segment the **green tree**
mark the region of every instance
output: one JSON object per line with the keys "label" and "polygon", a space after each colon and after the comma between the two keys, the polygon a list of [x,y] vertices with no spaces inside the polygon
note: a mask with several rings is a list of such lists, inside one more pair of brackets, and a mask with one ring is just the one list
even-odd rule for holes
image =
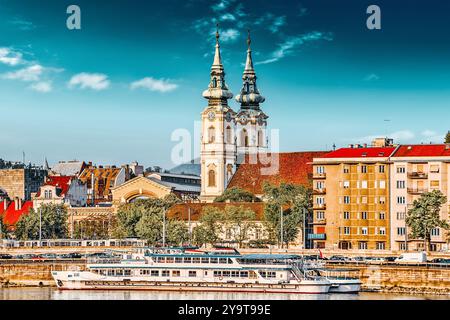
{"label": "green tree", "polygon": [[0,215],[0,239],[6,239],[8,235],[8,226],[4,222],[3,217],[4,216]]}
{"label": "green tree", "polygon": [[[179,198],[172,194],[171,194],[162,199],[153,198],[137,200],[131,203],[123,204],[118,208],[112,233],[114,237],[118,238],[135,237],[140,236],[137,232],[137,226],[143,216],[149,214],[161,217],[162,221],[163,214],[173,205],[182,201]],[[144,222],[143,221],[139,227],[141,234],[148,234],[148,230],[144,232],[143,226]],[[151,223],[153,218],[146,217],[146,222]],[[152,226],[148,227],[152,229]]]}
{"label": "green tree", "polygon": [[256,216],[254,211],[247,209],[242,206],[226,206],[224,214],[224,220],[227,228],[231,230],[231,234],[234,241],[238,243],[239,247],[241,247],[243,242],[249,239],[249,232],[255,228],[255,224]]}
{"label": "green tree", "polygon": [[424,239],[424,245],[426,250],[430,250],[431,234],[431,230],[435,228],[440,227],[447,230],[449,227],[448,223],[444,220],[440,219],[440,212],[442,205],[446,204],[447,198],[438,190],[433,190],[433,191],[425,193],[418,199],[413,201],[413,207],[408,212],[406,218],[406,225],[411,228],[411,237]]}
{"label": "green tree", "polygon": [[240,188],[236,187],[234,187],[226,189],[222,195],[215,198],[214,202],[224,202],[228,201],[233,202],[255,202],[260,201],[255,195],[250,192]]}
{"label": "green tree", "polygon": [[68,233],[67,218],[67,209],[64,205],[48,204],[40,206],[39,210],[30,209],[29,213],[21,216],[15,227],[14,233],[16,238],[22,240],[35,240],[39,239],[40,216],[42,216],[41,220],[42,224],[42,239],[56,239],[67,238]]}
{"label": "green tree", "polygon": [[169,219],[167,225],[167,241],[170,245],[177,246],[183,245],[185,243],[189,240],[189,232],[188,227],[185,221],[178,220],[174,219]]}
{"label": "green tree", "polygon": [[[278,186],[265,183],[263,187],[264,193],[268,201],[264,211],[265,217],[265,222],[269,235],[269,240],[276,240],[281,247],[285,244],[286,246],[297,238],[300,229],[303,225],[304,215],[310,213],[312,206],[312,191],[302,186],[290,184],[282,183]],[[281,243],[281,211],[283,216],[283,243]]]}
{"label": "green tree", "polygon": [[150,208],[139,220],[135,226],[135,234],[142,239],[147,240],[148,244],[154,246],[162,241],[163,235],[163,216],[162,218],[163,211],[159,208]]}
{"label": "green tree", "polygon": [[195,227],[193,231],[194,237],[194,242],[198,245],[209,244],[213,245],[220,240],[221,240],[220,236],[222,233],[224,215],[221,210],[214,207],[205,207],[201,216],[199,220],[199,225]]}
{"label": "green tree", "polygon": [[450,143],[450,130],[449,130],[446,135],[445,140],[444,144],[445,143]]}

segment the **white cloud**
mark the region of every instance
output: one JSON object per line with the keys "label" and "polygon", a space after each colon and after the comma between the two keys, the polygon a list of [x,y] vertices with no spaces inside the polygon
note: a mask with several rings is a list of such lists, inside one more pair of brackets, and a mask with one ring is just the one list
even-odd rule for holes
{"label": "white cloud", "polygon": [[273,33],[277,33],[280,28],[281,27],[286,24],[286,17],[284,16],[279,16],[274,19],[272,23],[269,27],[269,30]]}
{"label": "white cloud", "polygon": [[10,23],[17,26],[20,30],[27,31],[31,30],[36,28],[36,26],[31,22],[24,19],[18,18],[20,17],[16,17],[9,21],[9,23]]}
{"label": "white cloud", "polygon": [[211,6],[211,9],[214,11],[220,11],[224,10],[229,7],[229,5],[235,0],[220,0],[219,2]]}
{"label": "white cloud", "polygon": [[234,15],[230,13],[226,13],[224,14],[220,17],[221,22],[222,21],[226,21],[227,20],[231,21],[235,21],[236,19]]}
{"label": "white cloud", "polygon": [[52,83],[49,81],[40,81],[42,82],[37,82],[31,85],[29,88],[35,91],[43,93],[47,93],[52,91]]}
{"label": "white cloud", "polygon": [[161,92],[163,93],[172,91],[179,87],[178,86],[178,85],[170,82],[170,80],[160,79],[156,79],[152,77],[146,77],[144,78],[136,81],[132,83],[131,82],[130,88],[133,89],[143,88],[152,91],[156,91]]}
{"label": "white cloud", "polygon": [[70,88],[78,87],[82,89],[89,88],[95,90],[103,90],[109,88],[110,82],[107,75],[103,74],[95,73],[83,73],[85,72],[74,75],[69,81],[68,86]]}
{"label": "white cloud", "polygon": [[412,131],[408,130],[402,130],[394,132],[393,132],[389,134],[379,134],[366,136],[352,139],[350,139],[351,142],[356,143],[369,143],[375,139],[375,138],[386,137],[394,139],[394,143],[399,143],[406,142],[410,141],[415,138],[416,135]]}
{"label": "white cloud", "polygon": [[38,64],[33,65],[13,72],[9,72],[3,75],[3,78],[8,79],[14,80],[29,81],[38,81],[44,70],[44,69],[45,68]]}
{"label": "white cloud", "polygon": [[333,36],[329,33],[325,33],[316,31],[314,31],[303,35],[289,38],[284,41],[283,43],[279,44],[279,48],[273,52],[269,58],[265,60],[254,63],[257,64],[266,64],[275,62],[283,58],[288,55],[292,54],[294,50],[308,42],[323,40],[331,41]]}
{"label": "white cloud", "polygon": [[423,131],[422,132],[421,134],[425,137],[430,137],[435,136],[438,134],[435,131],[429,130],[428,129]]}
{"label": "white cloud", "polygon": [[232,41],[236,40],[240,33],[238,30],[230,28],[220,33],[220,39],[224,42]]}
{"label": "white cloud", "polygon": [[364,78],[364,81],[376,81],[380,79],[381,78],[377,75],[373,73],[372,73],[368,75]]}
{"label": "white cloud", "polygon": [[4,47],[0,47],[0,62],[11,66],[14,66],[22,63],[22,55],[20,52],[16,52],[12,50],[9,48]]}

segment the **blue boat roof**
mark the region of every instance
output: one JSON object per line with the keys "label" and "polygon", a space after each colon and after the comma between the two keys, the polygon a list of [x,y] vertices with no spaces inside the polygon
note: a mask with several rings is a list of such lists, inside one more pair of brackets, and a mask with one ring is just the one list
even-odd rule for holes
{"label": "blue boat roof", "polygon": [[240,257],[241,259],[258,260],[263,260],[276,259],[280,260],[293,259],[300,259],[301,257],[300,255],[290,254],[245,254]]}

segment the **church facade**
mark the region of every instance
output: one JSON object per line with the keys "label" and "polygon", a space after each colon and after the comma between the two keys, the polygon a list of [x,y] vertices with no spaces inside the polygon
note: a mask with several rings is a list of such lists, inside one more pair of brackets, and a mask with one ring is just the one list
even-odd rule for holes
{"label": "church facade", "polygon": [[250,154],[254,155],[268,151],[268,142],[266,130],[268,116],[261,110],[260,105],[266,100],[259,92],[256,81],[257,77],[253,66],[250,35],[247,40],[247,54],[245,66],[242,78],[242,87],[239,94],[235,96],[235,100],[240,104],[239,110],[234,111],[227,101],[233,98],[233,94],[228,87],[225,80],[225,72],[222,62],[219,40],[219,34],[217,30],[214,59],[211,69],[209,86],[203,93],[203,97],[208,100],[208,104],[201,114],[202,123],[201,130],[201,194],[200,198],[202,202],[212,202],[214,198],[222,194],[236,171],[241,159],[246,155]]}

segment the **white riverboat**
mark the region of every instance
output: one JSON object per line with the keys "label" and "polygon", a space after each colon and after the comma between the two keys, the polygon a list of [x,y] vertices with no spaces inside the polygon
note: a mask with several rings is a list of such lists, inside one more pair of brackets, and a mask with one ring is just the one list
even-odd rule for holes
{"label": "white riverboat", "polygon": [[321,268],[316,270],[319,272],[317,274],[323,276],[331,282],[331,286],[329,290],[330,293],[360,293],[362,281],[357,277],[357,273],[360,271],[356,269],[331,269]]}
{"label": "white riverboat", "polygon": [[294,293],[328,293],[332,283],[326,278],[307,268],[302,263],[302,257],[298,255],[282,254],[254,254],[242,255],[234,249],[223,248],[204,251],[195,249],[173,248],[139,248],[133,253],[127,253],[115,258],[88,260],[85,271],[52,271],[52,275],[59,289],[87,289],[156,290],[185,291],[218,291],[241,292]]}

